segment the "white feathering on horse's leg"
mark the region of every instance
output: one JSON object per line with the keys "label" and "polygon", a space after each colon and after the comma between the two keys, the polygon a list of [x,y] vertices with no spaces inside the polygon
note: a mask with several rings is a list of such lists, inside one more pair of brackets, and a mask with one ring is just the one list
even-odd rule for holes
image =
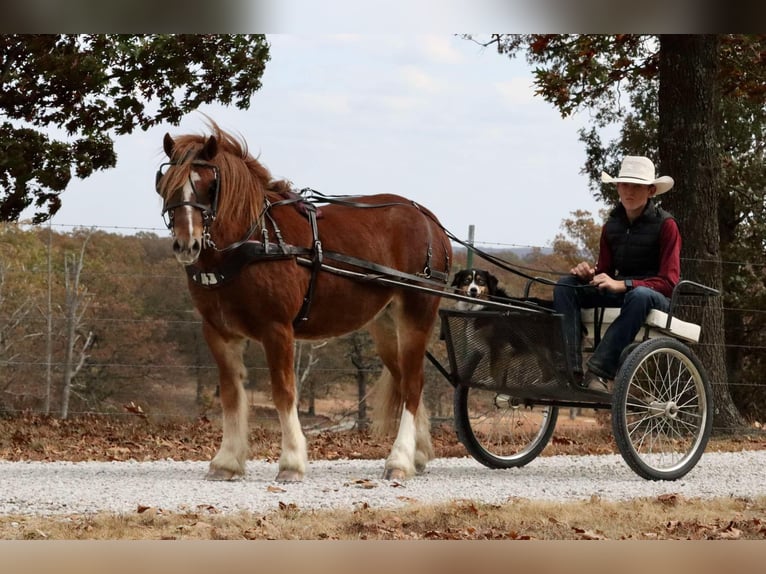
{"label": "white feathering on horse's leg", "polygon": [[430,416],[428,410],[423,402],[421,396],[421,401],[415,417],[415,436],[416,448],[414,457],[415,469],[417,473],[421,473],[425,471],[426,465],[435,455],[432,443],[430,429]]}
{"label": "white feathering on horse's leg", "polygon": [[302,480],[305,474],[307,462],[307,447],[306,440],[301,428],[296,406],[295,405],[285,414],[279,412],[282,438],[281,452],[279,460],[279,472],[276,479],[281,482],[292,482]]}
{"label": "white feathering on horse's leg", "polygon": [[249,449],[247,419],[247,403],[244,398],[244,392],[240,384],[236,409],[232,412],[224,410],[223,415],[223,437],[220,449],[211,462],[207,476],[207,480],[233,480],[244,476],[246,461],[249,455]]}
{"label": "white feathering on horse's leg", "polygon": [[415,442],[416,430],[415,419],[411,413],[405,408],[402,413],[400,421],[399,430],[390,454],[385,465],[384,478],[390,480],[401,480],[409,477],[415,474]]}

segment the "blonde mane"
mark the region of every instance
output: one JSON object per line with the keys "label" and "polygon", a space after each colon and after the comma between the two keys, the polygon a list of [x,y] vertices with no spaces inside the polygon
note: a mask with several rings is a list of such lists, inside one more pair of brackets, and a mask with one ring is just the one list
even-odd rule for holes
{"label": "blonde mane", "polygon": [[227,236],[236,229],[235,234],[247,228],[260,217],[264,204],[264,199],[267,193],[290,188],[289,182],[281,180],[273,180],[269,170],[250,154],[245,142],[220,128],[213,120],[207,119],[209,135],[182,135],[174,139],[174,148],[172,161],[177,163],[171,174],[162,181],[161,195],[167,199],[167,193],[179,188],[188,180],[189,173],[193,166],[192,160],[197,159],[210,135],[214,136],[217,141],[217,154],[208,162],[218,167],[220,180],[219,185],[218,213],[212,228]]}

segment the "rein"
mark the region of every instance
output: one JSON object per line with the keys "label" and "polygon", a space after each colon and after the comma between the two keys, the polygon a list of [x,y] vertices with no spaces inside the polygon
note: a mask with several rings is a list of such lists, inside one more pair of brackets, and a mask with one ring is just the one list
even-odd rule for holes
{"label": "rein", "polygon": [[[460,239],[442,225],[435,218],[430,217],[451,240],[474,252],[481,257],[500,268],[529,280],[549,285],[555,285],[556,282],[545,278],[530,275],[520,270],[564,276],[569,274],[569,272],[539,269],[517,265],[512,265],[507,261],[480,249],[467,242]],[[310,188],[303,188],[300,193],[310,193],[312,197],[317,197],[321,202],[356,207],[375,207],[377,206],[353,201],[345,198],[364,197],[362,196],[328,196]],[[420,206],[412,200],[411,204],[420,210]],[[380,204],[382,205],[404,205],[403,203]],[[421,210],[424,215],[429,216],[429,214]]]}
{"label": "rein", "polygon": [[[362,281],[369,281],[429,291],[445,296],[443,289],[449,278],[449,272],[434,271],[431,267],[432,248],[428,246],[424,267],[421,273],[411,274],[366,260],[336,252],[324,252],[317,227],[318,202],[357,208],[379,208],[399,206],[413,207],[430,219],[453,241],[473,251],[479,256],[500,268],[533,282],[555,286],[555,281],[526,273],[522,270],[567,276],[568,273],[530,268],[511,264],[458,238],[415,201],[371,204],[355,200],[365,196],[329,196],[310,188],[305,188],[278,201],[272,202],[265,198],[262,214],[250,227],[241,239],[219,249],[210,238],[209,227],[216,216],[219,183],[217,168],[206,162],[194,162],[216,169],[215,205],[209,208],[196,202],[181,202],[164,207],[163,215],[176,207],[187,205],[201,210],[203,215],[205,246],[227,256],[219,267],[212,271],[203,271],[196,265],[186,266],[187,274],[193,282],[203,287],[216,288],[234,278],[246,265],[256,262],[281,260],[294,258],[298,264],[310,268],[311,273],[308,287],[300,309],[293,323],[294,327],[307,320],[317,276],[321,270]],[[302,247],[289,244],[284,241],[279,227],[270,212],[273,208],[291,204],[308,219],[312,233],[312,247]],[[327,259],[359,268],[361,272],[338,268],[324,263]],[[277,242],[270,241],[267,220],[271,226]],[[261,240],[252,239],[260,226]],[[452,298],[462,299],[458,294],[445,294]],[[497,306],[507,309],[509,305],[504,303]],[[172,231],[172,214],[168,226]]]}

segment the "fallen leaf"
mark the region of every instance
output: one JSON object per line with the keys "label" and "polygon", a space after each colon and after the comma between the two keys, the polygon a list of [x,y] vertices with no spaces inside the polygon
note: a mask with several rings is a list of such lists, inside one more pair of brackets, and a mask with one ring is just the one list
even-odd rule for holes
{"label": "fallen leaf", "polygon": [[683,496],[677,493],[669,493],[658,496],[658,501],[663,504],[670,506],[676,506],[684,500]]}
{"label": "fallen leaf", "polygon": [[132,401],[124,406],[125,410],[131,413],[146,419],[146,415],[145,413],[140,405],[137,405]]}

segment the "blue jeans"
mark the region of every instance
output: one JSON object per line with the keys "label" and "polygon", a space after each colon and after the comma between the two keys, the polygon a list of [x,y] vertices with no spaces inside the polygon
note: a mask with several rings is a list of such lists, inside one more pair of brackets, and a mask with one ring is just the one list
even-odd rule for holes
{"label": "blue jeans", "polygon": [[605,307],[616,307],[621,308],[619,316],[602,335],[601,340],[587,363],[587,369],[596,375],[613,380],[619,367],[620,354],[636,337],[650,311],[656,309],[667,312],[670,306],[670,299],[647,287],[637,287],[625,293],[617,294],[606,291],[602,291],[583,283],[575,276],[563,276],[554,288],[554,310],[563,316],[562,325],[570,366],[577,379],[582,376],[582,326],[580,310],[584,308]]}

